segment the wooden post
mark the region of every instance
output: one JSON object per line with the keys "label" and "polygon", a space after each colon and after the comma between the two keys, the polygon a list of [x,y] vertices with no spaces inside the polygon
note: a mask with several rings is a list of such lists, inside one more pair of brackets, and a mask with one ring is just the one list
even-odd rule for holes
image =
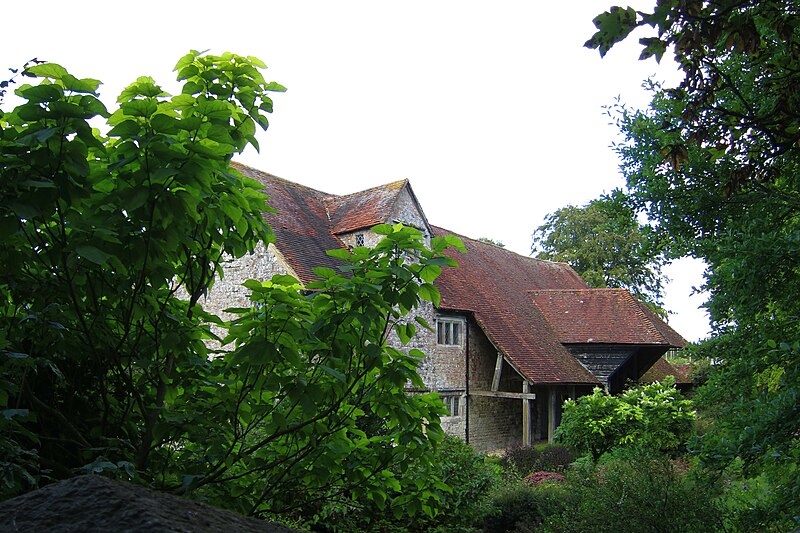
{"label": "wooden post", "polygon": [[[531,437],[531,400],[525,397],[522,401],[522,423],[523,429],[522,442],[523,446],[529,446],[532,444]],[[522,391],[524,394],[530,393],[530,384],[527,380],[523,380]]]}
{"label": "wooden post", "polygon": [[556,425],[557,400],[558,396],[556,388],[551,386],[548,390],[549,407],[548,411],[548,442],[553,443]]}

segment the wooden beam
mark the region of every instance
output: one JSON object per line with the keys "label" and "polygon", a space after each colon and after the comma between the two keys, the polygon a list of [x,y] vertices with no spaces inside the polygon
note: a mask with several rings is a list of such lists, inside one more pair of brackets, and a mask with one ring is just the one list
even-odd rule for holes
{"label": "wooden beam", "polygon": [[471,396],[478,396],[502,398],[532,400],[536,399],[536,393],[521,393],[498,391],[479,391],[471,390],[470,393]]}
{"label": "wooden beam", "polygon": [[497,391],[499,390],[502,368],[504,359],[502,353],[498,351],[497,356],[496,364],[492,384],[492,391]]}
{"label": "wooden beam", "polygon": [[[531,400],[523,397],[522,404],[522,430],[523,428],[522,442],[523,446],[531,446]],[[522,389],[523,394],[530,394],[530,383],[524,379]]]}

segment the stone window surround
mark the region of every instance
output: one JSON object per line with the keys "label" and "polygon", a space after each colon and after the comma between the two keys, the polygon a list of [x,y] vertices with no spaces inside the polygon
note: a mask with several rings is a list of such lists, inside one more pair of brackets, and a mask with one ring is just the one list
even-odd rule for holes
{"label": "stone window surround", "polygon": [[[463,317],[451,316],[444,316],[440,315],[436,317],[436,342],[438,346],[451,347],[460,347],[464,345],[464,337],[466,333],[466,321]],[[455,342],[452,341],[455,336]]]}

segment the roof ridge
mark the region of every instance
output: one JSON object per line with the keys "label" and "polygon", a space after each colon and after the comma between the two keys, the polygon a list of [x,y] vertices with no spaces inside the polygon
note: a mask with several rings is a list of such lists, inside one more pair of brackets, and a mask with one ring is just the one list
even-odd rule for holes
{"label": "roof ridge", "polygon": [[[331,195],[333,200],[345,200],[351,197],[378,190],[391,188],[398,184],[406,185],[409,181],[408,179],[401,179],[381,185],[368,188],[343,195]],[[397,186],[396,188],[401,188],[401,186]]]}
{"label": "roof ridge", "polygon": [[255,168],[236,161],[231,161],[231,165],[239,170],[243,169],[269,179],[278,181],[296,188],[308,190],[318,194],[324,196],[323,201],[330,197],[337,197],[337,195],[316,189],[278,176]]}

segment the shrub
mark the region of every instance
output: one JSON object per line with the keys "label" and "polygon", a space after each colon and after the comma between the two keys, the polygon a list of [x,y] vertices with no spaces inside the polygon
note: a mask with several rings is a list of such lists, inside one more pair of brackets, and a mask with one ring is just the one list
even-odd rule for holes
{"label": "shrub", "polygon": [[[500,484],[500,467],[488,461],[457,437],[446,435],[435,451],[433,461],[437,466],[435,473],[448,489],[442,487],[438,494],[438,513],[433,516],[419,515],[410,520],[407,516],[395,516],[393,509],[398,503],[416,496],[412,494],[394,493],[383,507],[371,502],[362,502],[359,506],[350,501],[345,503],[330,501],[311,521],[315,531],[382,531],[386,532],[417,531],[473,532],[485,513],[489,496]],[[396,474],[401,486],[411,486],[417,481],[424,482],[430,471],[420,467],[413,462],[407,465],[397,465]]]}
{"label": "shrub", "polygon": [[543,521],[544,517],[540,511],[537,495],[534,489],[523,484],[514,484],[498,491],[493,497],[490,503],[490,509],[484,517],[484,531],[488,533],[503,533],[511,531],[534,531]]}
{"label": "shrub", "polygon": [[590,453],[596,462],[602,455],[616,447],[627,447],[655,452],[674,451],[685,445],[692,431],[695,415],[691,401],[684,398],[674,386],[674,378],[668,376],[663,382],[645,385],[631,389],[618,396],[611,396],[597,388],[589,395],[565,402],[562,420],[556,434],[558,439],[580,451]]}
{"label": "shrub", "polygon": [[541,458],[541,452],[534,447],[528,446],[518,446],[505,450],[500,463],[506,473],[510,473],[518,476],[523,477],[537,469]]}
{"label": "shrub", "polygon": [[654,457],[626,453],[610,454],[597,465],[585,465],[583,469],[575,469],[568,474],[568,481],[564,486],[562,506],[551,514],[544,514],[544,530],[564,533],[589,531],[614,533],[675,531],[692,532],[718,531],[722,529],[721,515],[711,493],[686,470],[685,466],[664,456]]}
{"label": "shrub", "polygon": [[483,520],[483,532],[488,533],[501,533],[506,532],[525,533],[540,531],[548,517],[558,516],[573,503],[567,483],[543,483],[537,486],[531,486],[519,481],[499,488],[492,496],[488,504],[488,508]]}
{"label": "shrub", "polygon": [[570,448],[560,445],[545,444],[537,446],[523,446],[511,448],[506,450],[500,462],[505,471],[523,477],[533,472],[539,471],[564,472],[567,466],[575,460],[575,454]]}
{"label": "shrub", "polygon": [[543,471],[539,471],[528,475],[524,479],[525,483],[532,486],[538,486],[546,482],[562,482],[566,480],[565,476],[559,473]]}
{"label": "shrub", "polygon": [[562,445],[554,444],[547,444],[541,447],[539,463],[537,465],[538,469],[553,472],[564,472],[570,464],[576,460],[576,453],[570,448]]}

